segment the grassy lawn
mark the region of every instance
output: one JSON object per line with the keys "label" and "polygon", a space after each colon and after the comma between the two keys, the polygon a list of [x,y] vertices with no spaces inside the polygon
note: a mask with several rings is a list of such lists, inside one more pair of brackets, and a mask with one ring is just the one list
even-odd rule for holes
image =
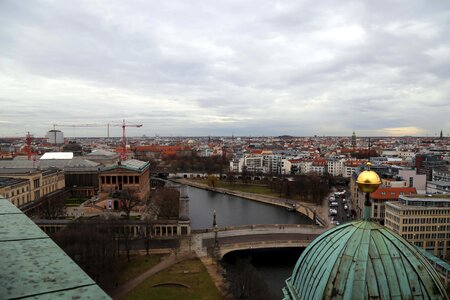
{"label": "grassy lawn", "polygon": [[[272,196],[279,197],[279,193],[278,193],[271,191],[269,187],[265,185],[261,184],[254,184],[230,183],[226,181],[220,180],[219,179],[216,183],[216,187],[228,189],[236,191],[243,192],[258,194],[267,195]],[[198,182],[204,184],[208,184],[207,180],[196,180],[193,182]]]}
{"label": "grassy lawn", "polygon": [[65,199],[64,202],[66,206],[78,206],[87,200],[87,198],[81,197],[69,197]]}
{"label": "grassy lawn", "polygon": [[[156,299],[161,300],[184,299],[209,300],[223,299],[200,260],[196,259],[190,259],[181,262],[167,269],[152,276],[127,295],[124,299]],[[163,283],[177,283],[189,286],[189,288],[177,287],[153,287],[154,285]]]}
{"label": "grassy lawn", "polygon": [[164,255],[162,254],[152,254],[150,255],[138,255],[131,257],[131,261],[127,262],[126,256],[120,257],[119,266],[120,270],[123,270],[119,278],[119,283],[124,283],[136,277],[147,270],[159,263],[161,259]]}

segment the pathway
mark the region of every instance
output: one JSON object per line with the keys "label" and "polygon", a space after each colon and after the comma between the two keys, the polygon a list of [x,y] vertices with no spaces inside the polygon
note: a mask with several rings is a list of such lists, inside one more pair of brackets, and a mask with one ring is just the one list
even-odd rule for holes
{"label": "pathway", "polygon": [[179,255],[172,254],[170,256],[148,270],[136,277],[118,287],[113,291],[111,295],[113,299],[120,299],[124,297],[128,293],[142,283],[149,277],[173,265],[186,259],[196,257],[195,253],[183,253]]}

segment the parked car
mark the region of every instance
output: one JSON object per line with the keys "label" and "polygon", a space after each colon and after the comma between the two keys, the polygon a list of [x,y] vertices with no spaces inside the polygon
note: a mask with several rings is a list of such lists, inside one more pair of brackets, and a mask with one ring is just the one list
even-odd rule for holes
{"label": "parked car", "polygon": [[338,202],[331,202],[329,206],[332,207],[338,207]]}

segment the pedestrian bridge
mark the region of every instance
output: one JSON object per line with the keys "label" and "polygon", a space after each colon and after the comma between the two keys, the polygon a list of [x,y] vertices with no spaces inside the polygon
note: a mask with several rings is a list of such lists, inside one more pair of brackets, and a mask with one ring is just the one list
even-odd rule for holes
{"label": "pedestrian bridge", "polygon": [[211,229],[200,231],[192,231],[192,242],[195,250],[199,256],[205,256],[210,255],[215,251],[217,258],[221,258],[226,254],[233,251],[244,250],[270,248],[301,247],[307,247],[312,240],[328,229],[315,225],[289,224],[271,224],[267,225],[255,225],[237,226],[221,228],[217,228],[217,235],[218,247],[215,247],[215,231]]}

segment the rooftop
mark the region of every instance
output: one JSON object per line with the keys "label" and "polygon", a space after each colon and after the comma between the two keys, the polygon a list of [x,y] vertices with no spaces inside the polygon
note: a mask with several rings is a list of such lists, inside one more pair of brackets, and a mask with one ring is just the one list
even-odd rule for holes
{"label": "rooftop", "polygon": [[0,263],[2,267],[0,271],[0,299],[21,299],[25,298],[44,299],[111,299],[108,295],[96,285],[94,281],[69,257],[35,224],[17,208],[4,198],[0,198],[0,253]]}
{"label": "rooftop", "polygon": [[149,162],[137,160],[135,159],[131,159],[120,162],[116,165],[109,166],[102,169],[102,171],[106,171],[115,169],[120,168],[126,169],[134,171],[141,172],[149,168],[150,164]]}
{"label": "rooftop", "polygon": [[448,296],[439,276],[433,266],[420,254],[416,248],[400,236],[385,227],[371,221],[356,221],[341,225],[327,231],[314,240],[304,251],[297,262],[291,277],[286,280],[286,286],[283,290],[286,299],[408,299],[418,298],[423,299],[448,299]]}
{"label": "rooftop", "polygon": [[27,179],[19,179],[7,177],[0,177],[0,187],[11,186],[21,183],[25,182],[29,182],[28,181]]}
{"label": "rooftop", "polygon": [[53,159],[72,159],[73,157],[73,152],[46,152],[40,159],[40,160]]}

